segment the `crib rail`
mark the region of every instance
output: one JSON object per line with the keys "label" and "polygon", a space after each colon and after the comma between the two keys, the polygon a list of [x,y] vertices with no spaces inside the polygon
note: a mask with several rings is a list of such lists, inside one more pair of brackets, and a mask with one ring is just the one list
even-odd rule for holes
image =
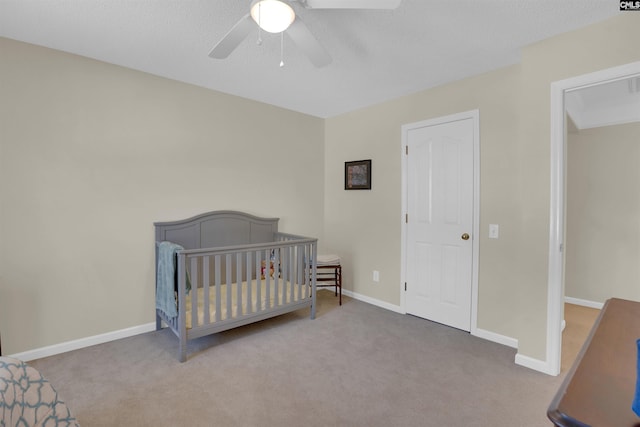
{"label": "crib rail", "polygon": [[186,358],[186,340],[250,323],[300,308],[311,307],[311,319],[315,318],[317,239],[276,232],[274,242],[216,248],[183,250],[178,253],[177,275],[178,289],[178,318],[168,320],[178,323],[170,326],[178,330],[181,342],[181,360]]}

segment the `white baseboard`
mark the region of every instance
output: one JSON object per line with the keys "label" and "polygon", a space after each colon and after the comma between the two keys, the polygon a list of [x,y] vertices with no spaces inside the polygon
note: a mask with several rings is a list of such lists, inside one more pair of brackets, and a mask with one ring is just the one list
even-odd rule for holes
{"label": "white baseboard", "polygon": [[564,302],[566,303],[593,308],[598,309],[602,309],[605,303],[601,303],[587,300],[569,297],[565,296],[564,298]]}
{"label": "white baseboard", "polygon": [[[150,323],[110,332],[98,335],[65,342],[10,355],[6,355],[26,362],[67,352],[107,342],[129,337],[148,332],[154,331],[156,327],[155,322]],[[399,313],[405,314],[399,306],[388,303],[343,289],[343,295],[386,309]]]}
{"label": "white baseboard", "polygon": [[[30,361],[59,354],[99,344],[154,331],[156,327],[155,322],[145,324],[66,342],[6,356],[26,361]],[[392,304],[351,291],[343,289],[343,294],[354,299],[380,307],[401,314],[406,314],[400,306]],[[476,327],[472,335],[513,348],[518,348],[518,340]],[[538,371],[549,374],[547,363],[543,361],[516,353],[515,360],[516,364]],[[572,298],[569,303],[577,304]]]}
{"label": "white baseboard", "polygon": [[518,349],[518,341],[517,339],[498,334],[493,332],[478,328],[477,328],[470,333],[477,337],[490,341],[513,348]]}
{"label": "white baseboard", "polygon": [[555,376],[558,374],[551,372],[551,371],[547,362],[537,359],[532,358],[518,353],[515,357],[515,363],[518,365],[550,375]]}
{"label": "white baseboard", "polygon": [[[518,340],[510,337],[505,336],[492,332],[477,328],[473,332],[474,336],[514,348],[518,348]],[[524,367],[531,369],[550,375],[556,375],[550,371],[547,362],[543,361],[519,354],[515,355],[515,363]],[[347,290],[343,290],[343,294],[352,298],[402,314],[407,314],[401,307],[391,304],[369,297]]]}
{"label": "white baseboard", "polygon": [[33,360],[51,356],[103,343],[125,338],[144,333],[153,331],[157,328],[155,322],[132,327],[80,339],[69,341],[24,352],[7,356],[27,362]]}
{"label": "white baseboard", "polygon": [[[518,348],[518,340],[513,338],[502,335],[489,331],[477,328],[471,334],[480,338],[513,348]],[[364,302],[395,312],[402,314],[407,314],[400,306],[395,305],[353,292],[353,291],[343,289],[343,295],[345,295]]]}
{"label": "white baseboard", "polygon": [[406,312],[399,306],[392,304],[373,298],[344,289],[342,291],[343,295],[345,295],[354,299],[368,303],[394,312],[402,314],[406,314]]}

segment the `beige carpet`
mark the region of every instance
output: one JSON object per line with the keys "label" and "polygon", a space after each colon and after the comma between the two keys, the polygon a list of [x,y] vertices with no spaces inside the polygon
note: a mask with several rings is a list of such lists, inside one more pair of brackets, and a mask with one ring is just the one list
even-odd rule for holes
{"label": "beige carpet", "polygon": [[546,409],[561,381],[561,377],[552,377],[514,365],[514,349],[473,337],[467,333],[411,316],[397,314],[347,297],[340,308],[332,292],[319,291],[319,314],[316,320],[310,320],[305,310],[195,341],[190,344],[187,363],[177,362],[177,338],[167,329],[30,362],[50,380],[84,427],[113,426],[489,426],[505,425],[527,427],[551,425],[546,418]]}

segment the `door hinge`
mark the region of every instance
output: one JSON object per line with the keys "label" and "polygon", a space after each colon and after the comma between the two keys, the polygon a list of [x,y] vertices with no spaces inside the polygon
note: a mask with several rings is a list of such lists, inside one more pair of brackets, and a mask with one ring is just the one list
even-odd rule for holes
{"label": "door hinge", "polygon": [[404,285],[404,290],[407,291],[407,282],[405,282]]}
{"label": "door hinge", "polygon": [[408,213],[406,213],[405,216],[405,223],[408,223]]}
{"label": "door hinge", "polygon": [[408,146],[409,145],[405,146],[405,154],[408,155]]}

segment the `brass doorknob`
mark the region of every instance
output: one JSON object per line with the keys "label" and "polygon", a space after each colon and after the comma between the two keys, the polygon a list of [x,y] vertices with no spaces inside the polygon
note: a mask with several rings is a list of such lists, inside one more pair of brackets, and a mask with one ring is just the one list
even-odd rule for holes
{"label": "brass doorknob", "polygon": [[465,234],[462,234],[461,238],[464,240],[468,240],[470,237],[468,233],[463,233]]}

